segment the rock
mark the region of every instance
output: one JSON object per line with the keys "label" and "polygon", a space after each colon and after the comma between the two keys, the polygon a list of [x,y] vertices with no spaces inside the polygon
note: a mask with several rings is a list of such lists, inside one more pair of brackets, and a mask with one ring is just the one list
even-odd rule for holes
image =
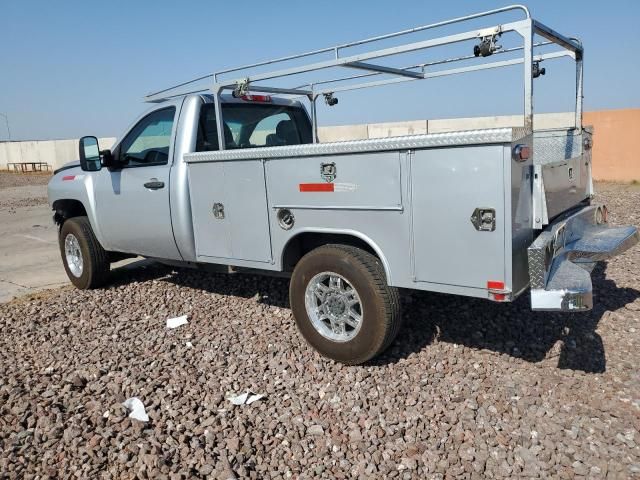
{"label": "rock", "polygon": [[589,468],[583,463],[579,461],[575,461],[571,466],[572,466],[573,470],[576,475],[586,476],[589,472]]}
{"label": "rock", "polygon": [[209,464],[205,464],[198,469],[198,471],[201,475],[206,476],[210,475],[213,471],[214,470],[213,466]]}
{"label": "rock", "polygon": [[324,435],[324,430],[322,426],[320,425],[313,425],[306,429],[306,434],[309,435],[315,436]]}

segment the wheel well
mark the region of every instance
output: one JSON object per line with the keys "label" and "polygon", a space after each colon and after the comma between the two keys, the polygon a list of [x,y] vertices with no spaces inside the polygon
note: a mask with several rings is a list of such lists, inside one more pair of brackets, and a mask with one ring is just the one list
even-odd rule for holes
{"label": "wheel well", "polygon": [[288,241],[285,247],[282,257],[282,265],[283,271],[291,272],[300,259],[307,253],[314,249],[327,244],[338,244],[354,246],[370,253],[376,257],[380,258],[377,252],[372,248],[370,244],[357,236],[346,234],[323,233],[313,232],[305,232],[297,235]]}
{"label": "wheel well", "polygon": [[69,199],[65,199],[61,200],[56,200],[53,204],[54,216],[54,220],[57,225],[60,226],[69,218],[87,215],[86,209],[80,201]]}

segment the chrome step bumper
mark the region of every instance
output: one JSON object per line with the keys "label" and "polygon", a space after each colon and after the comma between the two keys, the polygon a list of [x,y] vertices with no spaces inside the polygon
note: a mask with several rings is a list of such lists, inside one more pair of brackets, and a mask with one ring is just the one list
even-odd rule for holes
{"label": "chrome step bumper", "polygon": [[596,262],[618,255],[637,243],[640,238],[640,234],[635,226],[611,227],[606,223],[607,212],[605,206],[588,206],[557,219],[540,234],[528,249],[528,255],[532,310],[553,311],[589,311],[593,306],[591,274]]}

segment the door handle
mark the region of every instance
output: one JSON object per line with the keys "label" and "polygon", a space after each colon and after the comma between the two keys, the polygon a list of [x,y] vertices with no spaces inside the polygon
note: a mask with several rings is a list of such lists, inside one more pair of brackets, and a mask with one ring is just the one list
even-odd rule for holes
{"label": "door handle", "polygon": [[154,178],[153,178],[148,182],[144,183],[144,187],[148,189],[155,190],[164,188],[164,182],[158,180]]}

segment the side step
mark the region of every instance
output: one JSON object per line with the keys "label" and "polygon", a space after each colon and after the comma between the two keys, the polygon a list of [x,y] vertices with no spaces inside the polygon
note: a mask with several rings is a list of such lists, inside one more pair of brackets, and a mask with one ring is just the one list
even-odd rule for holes
{"label": "side step", "polygon": [[637,228],[633,226],[609,227],[606,223],[606,206],[588,206],[558,219],[542,232],[529,248],[528,252],[532,310],[553,311],[587,311],[593,307],[592,283],[590,274],[597,262],[618,255],[637,243],[640,238]]}

